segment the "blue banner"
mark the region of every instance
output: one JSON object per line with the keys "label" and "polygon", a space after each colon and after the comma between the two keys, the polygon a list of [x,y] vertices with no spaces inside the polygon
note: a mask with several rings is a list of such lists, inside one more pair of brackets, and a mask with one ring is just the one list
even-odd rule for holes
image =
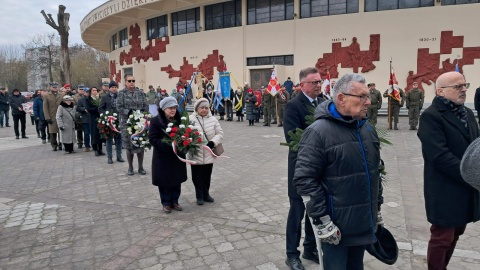
{"label": "blue banner", "polygon": [[230,92],[231,88],[230,83],[230,73],[228,72],[219,72],[219,83],[220,89],[216,89],[219,91],[221,91],[222,95],[222,98],[226,99],[230,99]]}

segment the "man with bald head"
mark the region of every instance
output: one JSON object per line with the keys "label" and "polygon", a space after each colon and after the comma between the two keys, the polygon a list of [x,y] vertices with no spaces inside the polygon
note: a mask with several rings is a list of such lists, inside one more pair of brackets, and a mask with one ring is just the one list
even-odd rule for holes
{"label": "man with bald head", "polygon": [[468,223],[480,220],[480,193],[464,181],[460,172],[460,163],[463,155],[470,143],[479,137],[479,130],[472,110],[464,106],[467,90],[470,84],[466,82],[465,78],[460,72],[448,72],[439,76],[436,82],[436,94],[430,106],[421,114],[418,136],[421,141],[424,161],[424,191],[426,212],[428,221],[432,224],[430,228],[431,236],[428,246],[427,255],[428,270],[441,270],[446,269],[459,238],[464,232]]}

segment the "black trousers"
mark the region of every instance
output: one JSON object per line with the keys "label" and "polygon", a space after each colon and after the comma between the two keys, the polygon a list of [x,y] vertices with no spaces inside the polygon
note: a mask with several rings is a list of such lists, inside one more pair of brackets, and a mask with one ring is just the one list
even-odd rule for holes
{"label": "black trousers", "polygon": [[23,136],[27,135],[25,134],[26,126],[26,116],[25,114],[21,114],[19,115],[11,115],[13,116],[14,126],[14,131],[16,136],[19,137],[19,122],[20,120],[21,128],[21,135]]}
{"label": "black trousers", "polygon": [[42,141],[47,139],[48,123],[44,120],[38,120],[38,129],[40,133]]}
{"label": "black trousers", "polygon": [[207,197],[209,196],[209,192],[211,181],[211,176],[213,168],[213,164],[205,164],[201,165],[193,165],[191,166],[192,176],[192,180],[195,187],[196,197],[197,200],[202,200]]}
{"label": "black trousers", "polygon": [[290,203],[290,207],[287,220],[286,231],[286,251],[287,257],[292,258],[299,258],[300,253],[297,249],[300,243],[302,232],[301,234],[302,221],[305,216],[305,237],[303,245],[304,245],[304,251],[312,252],[317,251],[316,245],[316,241],[312,226],[308,217],[305,211],[305,206],[303,202],[302,198],[297,198],[289,197]]}

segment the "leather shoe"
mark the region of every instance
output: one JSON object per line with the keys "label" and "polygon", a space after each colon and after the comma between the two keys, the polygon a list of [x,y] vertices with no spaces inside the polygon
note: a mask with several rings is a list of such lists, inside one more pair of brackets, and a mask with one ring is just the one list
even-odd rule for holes
{"label": "leather shoe", "polygon": [[177,211],[181,211],[184,209],[178,204],[173,204],[173,209]]}
{"label": "leather shoe", "polygon": [[133,169],[128,169],[127,175],[131,176],[135,174],[134,173]]}
{"label": "leather shoe", "polygon": [[205,197],[204,200],[206,202],[214,202],[214,198],[209,195]]}
{"label": "leather shoe", "polygon": [[139,168],[138,171],[141,175],[145,175],[146,173],[146,172],[143,168]]}
{"label": "leather shoe", "polygon": [[124,162],[123,158],[121,157],[117,157],[117,161],[120,162]]}
{"label": "leather shoe", "polygon": [[18,140],[19,138],[19,136],[17,136],[14,138]]}
{"label": "leather shoe", "polygon": [[22,139],[28,139],[28,138],[25,134],[24,136],[23,134]]}
{"label": "leather shoe", "polygon": [[204,200],[198,199],[197,200],[197,205],[204,205]]}
{"label": "leather shoe", "polygon": [[108,160],[107,164],[108,163],[109,164],[113,164],[113,162],[112,158],[109,157]]}
{"label": "leather shoe", "polygon": [[170,213],[172,212],[172,208],[169,206],[163,206],[163,210],[164,212],[169,214]]}
{"label": "leather shoe", "polygon": [[100,156],[100,154],[98,150],[95,150],[95,156]]}
{"label": "leather shoe", "polygon": [[98,150],[100,156],[106,155],[105,154],[102,150]]}
{"label": "leather shoe", "polygon": [[305,270],[305,269],[300,259],[298,258],[287,258],[285,261],[286,265],[290,267],[288,268],[291,270]]}
{"label": "leather shoe", "polygon": [[302,255],[302,258],[316,262],[318,265],[319,263],[319,258],[318,251],[311,251],[313,252],[304,251]]}

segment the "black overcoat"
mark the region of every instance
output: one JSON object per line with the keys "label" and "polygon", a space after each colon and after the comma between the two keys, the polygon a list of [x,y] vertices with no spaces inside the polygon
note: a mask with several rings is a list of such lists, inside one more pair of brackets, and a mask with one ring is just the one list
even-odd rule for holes
{"label": "black overcoat", "polygon": [[435,225],[445,227],[458,227],[480,219],[480,193],[464,181],[460,172],[460,163],[463,155],[469,144],[479,136],[479,130],[472,110],[466,108],[468,117],[469,133],[464,126],[451,110],[436,96],[429,107],[421,114],[418,135],[421,141],[424,161],[424,191],[426,212],[428,221]]}
{"label": "black overcoat", "polygon": [[100,114],[98,111],[98,107],[93,103],[93,97],[89,97],[85,99],[85,107],[89,114],[90,122],[89,121],[90,128],[91,144],[100,144],[103,142],[102,141],[99,130],[97,126],[97,119],[99,118]]}
{"label": "black overcoat", "polygon": [[[159,109],[159,113],[157,116],[153,117],[150,123],[149,138],[150,143],[153,147],[152,166],[152,184],[159,187],[171,187],[179,185],[187,180],[187,173],[186,164],[178,159],[171,146],[161,140],[166,136],[165,131],[169,122],[168,122],[163,111]],[[177,126],[180,122],[180,115],[178,111],[175,116]],[[185,159],[185,154],[179,153],[179,156]]]}

